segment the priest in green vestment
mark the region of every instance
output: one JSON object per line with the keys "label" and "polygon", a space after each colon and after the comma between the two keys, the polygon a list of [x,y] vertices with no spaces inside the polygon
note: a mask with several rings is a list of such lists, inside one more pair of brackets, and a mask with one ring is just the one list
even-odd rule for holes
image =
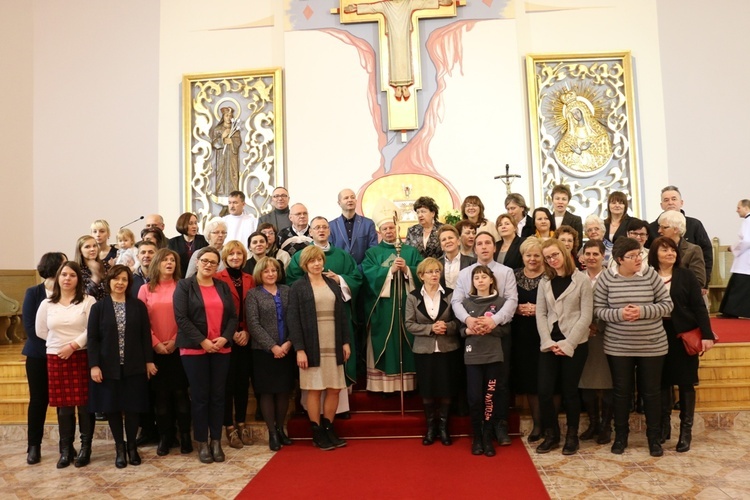
{"label": "priest in green vestment", "polygon": [[[324,270],[323,274],[337,282],[340,286],[346,305],[346,310],[351,328],[351,332],[355,332],[353,318],[353,306],[363,281],[362,273],[358,270],[357,264],[351,255],[345,251],[329,243],[330,229],[328,221],[323,217],[315,217],[310,224],[310,235],[313,239],[312,244],[317,246],[324,250],[325,258]],[[286,270],[286,281],[289,286],[306,274],[299,265],[300,252],[295,252]],[[350,356],[345,365],[345,372],[348,386],[356,382],[356,356]],[[351,352],[355,352],[355,336],[351,335],[350,342]],[[347,407],[344,411],[348,411],[348,398],[343,396]],[[342,406],[340,395],[340,409]]]}
{"label": "priest in green vestment", "polygon": [[381,200],[375,210],[373,218],[382,240],[377,246],[368,249],[361,265],[365,280],[365,309],[368,314],[367,377],[367,390],[377,392],[389,392],[410,391],[415,389],[415,368],[412,350],[413,335],[405,330],[404,321],[405,307],[407,294],[420,285],[417,278],[416,269],[422,258],[416,248],[398,243],[398,229],[394,219],[398,219],[398,210],[391,201]]}

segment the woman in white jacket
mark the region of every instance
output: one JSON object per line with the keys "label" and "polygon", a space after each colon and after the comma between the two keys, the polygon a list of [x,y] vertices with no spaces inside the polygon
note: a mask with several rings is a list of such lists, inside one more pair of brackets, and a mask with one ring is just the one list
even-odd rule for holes
{"label": "woman in white jacket", "polygon": [[542,243],[542,252],[545,262],[545,276],[539,284],[536,308],[537,327],[540,336],[539,385],[538,393],[542,425],[545,435],[544,441],[537,447],[536,453],[546,453],[558,447],[560,442],[560,430],[553,398],[555,387],[559,384],[565,404],[568,430],[562,452],[565,455],[573,455],[578,449],[578,429],[581,410],[578,388],[579,381],[588,355],[587,341],[593,312],[593,294],[588,278],[577,271],[572,257],[564,245],[554,237]]}

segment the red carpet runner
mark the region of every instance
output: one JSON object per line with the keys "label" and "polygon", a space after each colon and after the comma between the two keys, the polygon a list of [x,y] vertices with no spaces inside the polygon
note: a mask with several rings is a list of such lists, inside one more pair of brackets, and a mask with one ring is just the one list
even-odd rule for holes
{"label": "red carpet runner", "polygon": [[382,499],[387,498],[410,499],[477,498],[521,498],[525,500],[548,499],[548,495],[520,439],[514,437],[512,446],[497,448],[498,453],[496,457],[472,456],[470,452],[471,438],[459,438],[449,447],[437,443],[428,447],[422,445],[420,439],[389,439],[351,440],[346,447],[326,452],[313,447],[309,441],[298,441],[292,446],[282,448],[240,493],[238,499],[278,498],[289,499],[333,498]]}

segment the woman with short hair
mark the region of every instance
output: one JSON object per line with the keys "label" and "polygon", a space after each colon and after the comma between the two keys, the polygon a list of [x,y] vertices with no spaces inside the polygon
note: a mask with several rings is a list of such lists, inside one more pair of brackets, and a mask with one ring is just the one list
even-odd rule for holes
{"label": "woman with short hair", "polygon": [[250,380],[252,372],[252,360],[247,322],[244,305],[248,292],[256,286],[253,276],[242,270],[247,261],[247,252],[243,244],[235,239],[225,244],[222,250],[222,260],[225,265],[225,269],[216,273],[215,277],[225,282],[231,291],[238,317],[237,331],[233,334],[228,375],[226,381],[226,391],[224,419],[226,434],[230,447],[238,449],[253,444],[251,432],[246,426],[246,418]]}
{"label": "woman with short hair", "polygon": [[196,214],[189,212],[185,212],[179,216],[176,222],[175,227],[179,235],[169,239],[167,247],[175,252],[179,255],[180,271],[180,276],[185,276],[187,271],[188,265],[192,257],[193,253],[209,245],[204,235],[198,234],[198,220]]}
{"label": "woman with short hair", "polygon": [[668,343],[662,320],[672,311],[673,304],[668,291],[654,269],[648,267],[644,273],[640,272],[642,256],[639,242],[629,237],[620,237],[614,245],[612,257],[618,264],[617,270],[607,269],[599,276],[594,293],[594,315],[606,323],[604,335],[604,350],[607,355],[613,383],[615,439],[610,452],[621,455],[628,445],[630,404],[636,371],[639,383],[639,391],[643,397],[650,456],[662,456],[663,452],[660,442],[660,397],[663,362],[668,350]]}
{"label": "woman with short hair", "polygon": [[517,226],[517,234],[521,237],[526,237],[534,235],[535,229],[533,220],[528,214],[530,209],[526,203],[524,197],[518,193],[510,193],[505,199],[504,204],[506,211],[515,219]]}
{"label": "woman with short hair", "polygon": [[450,302],[452,290],[443,288],[440,284],[440,277],[444,266],[436,259],[429,257],[418,264],[417,275],[423,284],[421,289],[416,289],[407,296],[405,320],[405,329],[414,336],[413,348],[418,388],[423,402],[426,419],[426,432],[422,441],[423,445],[432,445],[437,435],[443,445],[449,446],[452,442],[448,428],[448,418],[451,401],[458,393],[458,374],[461,361],[460,338]]}
{"label": "woman with short hair", "polygon": [[229,370],[231,341],[237,330],[237,316],[231,291],[228,285],[214,276],[222,258],[218,250],[210,246],[196,252],[197,271],[194,276],[181,280],[177,285],[174,295],[174,310],[178,328],[176,344],[180,349],[181,360],[189,381],[194,432],[199,448],[199,460],[203,463],[222,462],[226,459],[221,446],[221,433],[224,415],[226,379]]}
{"label": "woman with short hair", "polygon": [[[104,279],[109,294],[93,306],[89,315],[87,336],[88,344],[88,361],[92,382],[89,406],[92,411],[106,413],[116,450],[115,466],[120,469],[130,465],[137,466],[142,463],[135,443],[139,420],[139,413],[149,412],[148,378],[156,374],[157,370],[153,360],[153,351],[151,345],[151,330],[147,308],[142,302],[131,295],[132,273],[126,265],[114,265]],[[123,423],[126,432],[123,436]]]}
{"label": "woman with short hair", "polygon": [[513,217],[509,214],[501,214],[496,221],[497,233],[500,234],[496,244],[495,261],[496,261],[514,270],[523,267],[523,262],[520,250],[520,247],[525,238],[519,237],[516,232],[517,226]]}
{"label": "woman with short hair", "polygon": [[[206,224],[205,228],[208,246],[212,247],[220,254],[224,244],[227,234],[227,224],[220,218],[213,218]],[[198,252],[194,252],[188,264],[188,265],[185,277],[187,278],[191,277],[196,273],[197,265]],[[220,259],[218,268],[215,272],[221,271],[225,269],[225,264]]]}
{"label": "woman with short hair", "polygon": [[556,227],[554,218],[549,210],[544,207],[539,207],[534,209],[532,217],[533,217],[535,231],[534,236],[535,236],[543,241],[555,237],[555,231]]}
{"label": "woman with short hair", "polygon": [[417,249],[423,258],[430,257],[439,258],[442,253],[438,236],[438,229],[442,225],[438,220],[439,208],[434,199],[427,196],[422,196],[415,201],[413,208],[417,215],[418,223],[409,228],[404,243]]}
{"label": "woman with short hair", "polygon": [[267,240],[267,244],[266,255],[275,258],[283,264],[284,271],[291,261],[291,257],[288,252],[279,248],[278,239],[278,232],[276,227],[273,224],[265,222],[258,225],[257,231],[265,235]]}
{"label": "woman with short hair", "polygon": [[[302,250],[299,261],[300,267],[306,274],[292,285],[287,320],[291,339],[296,352],[297,364],[300,370],[300,388],[308,390],[307,411],[313,433],[313,444],[323,450],[329,450],[346,445],[346,441],[337,437],[333,425],[340,390],[346,387],[343,366],[350,356],[350,328],[340,287],[334,280],[323,275],[325,256],[323,250],[313,244]],[[326,394],[321,420],[320,401],[323,390]]]}
{"label": "woman with short hair", "polygon": [[250,335],[253,363],[253,383],[260,396],[258,403],[269,433],[269,448],[273,451],[278,451],[282,445],[287,446],[293,444],[284,431],[284,424],[289,404],[290,395],[294,388],[296,361],[293,351],[286,319],[289,307],[290,288],[279,281],[284,268],[278,260],[272,257],[263,257],[256,264],[253,276],[256,286],[247,293],[244,306]]}
{"label": "woman with short hair", "polygon": [[477,233],[484,231],[489,232],[497,240],[500,238],[495,225],[485,217],[485,207],[480,198],[475,195],[470,195],[465,198],[462,203],[460,208],[462,220],[468,220],[475,224],[477,228]]}
{"label": "woman with short hair", "polygon": [[707,289],[708,285],[706,278],[706,273],[704,257],[700,246],[688,242],[684,237],[686,230],[686,219],[684,215],[678,211],[673,210],[669,210],[662,213],[658,220],[658,232],[661,236],[669,238],[677,245],[680,256],[680,267],[686,268],[692,271],[698,280],[702,289]]}
{"label": "woman with short hair", "polygon": [[157,227],[147,227],[142,230],[140,234],[142,240],[145,240],[153,242],[156,245],[157,249],[168,248],[168,241],[166,237],[161,229]]}

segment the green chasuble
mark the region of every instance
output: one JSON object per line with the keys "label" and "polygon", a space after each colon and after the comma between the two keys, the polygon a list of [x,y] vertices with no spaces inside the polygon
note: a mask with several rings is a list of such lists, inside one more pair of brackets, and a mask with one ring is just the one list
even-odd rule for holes
{"label": "green chasuble", "polygon": [[[417,277],[416,268],[423,258],[413,246],[402,245],[401,254],[410,270],[410,276],[406,279],[391,274],[389,269],[396,258],[396,251],[392,244],[381,241],[378,245],[367,250],[365,258],[361,264],[366,283],[365,294],[365,310],[368,314],[368,390],[380,392],[408,391],[414,389],[414,378],[415,368],[412,350],[413,336],[404,328],[404,319],[406,300],[408,293],[421,285]],[[404,379],[404,387],[401,389],[400,350],[403,363]],[[403,287],[399,294],[397,283],[403,279]]]}
{"label": "green chasuble", "polygon": [[[356,359],[355,330],[352,310],[358,293],[363,282],[363,278],[352,256],[342,249],[329,245],[329,249],[324,252],[326,257],[324,271],[332,271],[341,277],[347,284],[351,293],[351,299],[345,302],[347,315],[350,326],[350,342],[351,354],[345,366],[345,372],[348,386],[356,382]],[[305,274],[299,265],[300,256],[302,252],[298,251],[293,256],[286,270],[286,283],[290,286]]]}

